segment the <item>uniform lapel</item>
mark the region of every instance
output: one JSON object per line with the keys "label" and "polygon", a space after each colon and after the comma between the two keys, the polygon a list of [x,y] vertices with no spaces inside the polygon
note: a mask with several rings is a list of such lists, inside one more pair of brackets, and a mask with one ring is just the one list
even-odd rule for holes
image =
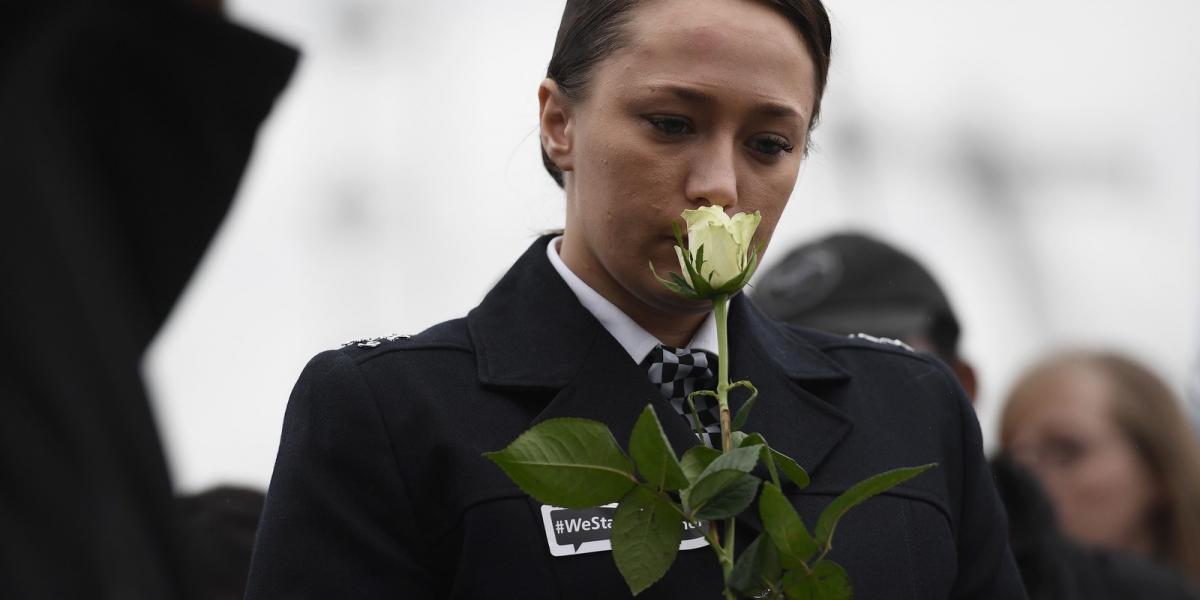
{"label": "uniform lapel", "polygon": [[561,388],[568,384],[579,370],[588,348],[597,334],[599,325],[554,270],[545,253],[551,236],[544,236],[536,241],[501,279],[478,306],[467,315],[468,329],[476,352],[478,378],[483,385],[510,388]]}
{"label": "uniform lapel", "polygon": [[[762,315],[744,295],[738,295],[730,305],[730,344],[733,355],[731,380],[749,379],[759,391],[759,397],[744,428],[747,433],[760,433],[772,448],[793,458],[815,479],[820,477],[819,468],[824,460],[854,427],[847,415],[812,391],[829,389],[846,381],[850,376],[824,354],[799,337]],[[757,510],[746,510],[738,517],[738,521],[759,532],[763,529]],[[735,411],[743,404],[743,395],[730,402]],[[766,480],[767,475],[760,467],[755,474]]]}
{"label": "uniform lapel", "polygon": [[[802,339],[764,316],[743,295],[733,298],[730,314],[731,380],[749,379],[759,391],[759,397],[744,428],[749,433],[759,432],[773,448],[792,457],[813,476],[824,460],[852,429],[853,424],[847,415],[813,392],[843,383],[849,376],[839,365]],[[734,410],[741,406],[744,396],[739,389],[737,398],[731,402]]]}
{"label": "uniform lapel", "polygon": [[640,414],[648,404],[653,406],[665,433],[672,446],[678,454],[699,443],[684,418],[673,409],[650,382],[646,373],[607,332],[602,330],[595,337],[575,378],[561,390],[537,417],[535,421],[561,417],[579,417],[597,420],[607,424],[622,448],[627,448],[632,429]]}
{"label": "uniform lapel", "polygon": [[698,442],[686,423],[650,383],[647,375],[581,303],[545,257],[550,235],[537,240],[480,304],[468,316],[468,326],[477,352],[479,381],[490,387],[509,388],[516,396],[535,388],[555,394],[532,422],[561,417],[576,417],[598,420],[609,426],[621,447],[626,448],[633,425],[646,404],[653,404],[666,434],[678,453]]}

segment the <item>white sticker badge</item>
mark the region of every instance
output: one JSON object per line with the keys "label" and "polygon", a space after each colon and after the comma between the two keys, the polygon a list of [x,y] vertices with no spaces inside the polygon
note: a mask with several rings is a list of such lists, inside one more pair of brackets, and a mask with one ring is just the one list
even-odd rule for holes
{"label": "white sticker badge", "polygon": [[[612,524],[618,504],[614,503],[598,507],[585,509],[569,509],[545,505],[540,506],[550,553],[554,556],[566,556],[605,551],[611,551]],[[678,549],[685,550],[703,547],[708,545],[704,535],[708,527],[707,523],[696,524],[685,522],[683,535]]]}

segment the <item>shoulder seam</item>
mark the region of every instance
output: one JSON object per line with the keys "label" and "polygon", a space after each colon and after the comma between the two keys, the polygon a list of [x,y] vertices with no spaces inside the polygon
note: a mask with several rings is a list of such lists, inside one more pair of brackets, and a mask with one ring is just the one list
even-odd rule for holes
{"label": "shoulder seam", "polygon": [[907,350],[899,347],[875,343],[868,344],[866,343],[859,344],[855,343],[833,343],[835,344],[816,346],[822,351],[831,351],[845,349],[878,352],[908,357],[924,363],[931,362],[926,353]]}
{"label": "shoulder seam", "polygon": [[431,342],[429,343],[418,343],[403,346],[391,345],[383,348],[373,349],[358,356],[351,357],[355,364],[364,364],[374,359],[398,352],[420,351],[427,350],[446,350],[462,352],[469,354],[473,353],[473,349],[466,345],[447,342]]}

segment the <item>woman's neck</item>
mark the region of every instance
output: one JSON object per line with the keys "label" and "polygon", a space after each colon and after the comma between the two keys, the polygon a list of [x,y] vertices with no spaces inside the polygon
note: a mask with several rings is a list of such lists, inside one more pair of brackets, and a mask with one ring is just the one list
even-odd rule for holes
{"label": "woman's neck", "polygon": [[565,240],[559,247],[559,254],[565,265],[588,286],[607,300],[647,332],[666,345],[684,347],[691,341],[707,317],[708,311],[698,306],[696,310],[671,310],[675,307],[656,307],[640,299],[623,286],[595,260],[588,260],[585,254],[574,250]]}
{"label": "woman's neck", "polygon": [[705,314],[695,315],[686,315],[687,321],[670,322],[663,320],[640,320],[635,316],[626,312],[630,317],[649,333],[665,345],[682,348],[689,344],[706,318]]}

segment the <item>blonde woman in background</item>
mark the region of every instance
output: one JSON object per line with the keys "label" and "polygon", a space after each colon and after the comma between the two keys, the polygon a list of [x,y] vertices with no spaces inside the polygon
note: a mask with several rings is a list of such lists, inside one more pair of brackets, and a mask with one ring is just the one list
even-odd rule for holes
{"label": "blonde woman in background", "polygon": [[1146,368],[1117,354],[1102,352],[1070,352],[1040,362],[1019,381],[1009,396],[1001,421],[1001,447],[1019,463],[1029,468],[1046,488],[1065,534],[1086,545],[1139,555],[1179,568],[1193,583],[1200,583],[1200,447],[1177,398],[1163,381]]}

